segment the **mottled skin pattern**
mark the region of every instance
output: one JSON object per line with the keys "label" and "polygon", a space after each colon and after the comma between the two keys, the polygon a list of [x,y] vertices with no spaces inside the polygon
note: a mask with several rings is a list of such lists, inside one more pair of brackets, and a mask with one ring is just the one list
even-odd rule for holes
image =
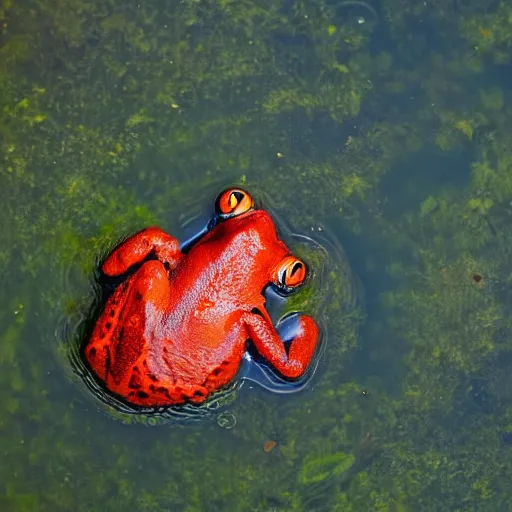
{"label": "mottled skin pattern", "polygon": [[304,373],[313,355],[318,340],[318,328],[312,317],[298,316],[299,328],[287,352],[264,306],[263,290],[271,282],[290,289],[301,284],[306,276],[306,266],[292,255],[283,242],[278,239],[273,221],[266,211],[254,209],[249,195],[238,188],[220,194],[217,205],[220,222],[208,232],[185,254],[180,253],[179,241],[156,227],[150,227],[134,235],[115,249],[103,264],[102,271],[109,276],[122,276],[134,265],[146,260],[134,274],[122,283],[108,300],[84,349],[84,355],[93,371],[109,391],[135,406],[154,407],[203,402],[212,393],[229,383],[237,375],[249,338],[261,355],[285,378],[298,378]]}

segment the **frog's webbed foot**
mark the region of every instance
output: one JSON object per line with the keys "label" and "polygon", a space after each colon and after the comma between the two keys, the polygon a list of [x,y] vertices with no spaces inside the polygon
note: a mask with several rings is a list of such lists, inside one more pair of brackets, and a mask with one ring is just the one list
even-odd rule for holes
{"label": "frog's webbed foot", "polygon": [[319,330],[317,324],[311,317],[303,315],[297,315],[291,339],[283,340],[289,343],[289,349],[287,354],[283,341],[274,327],[265,317],[252,313],[245,313],[243,320],[248,334],[258,352],[280,373],[285,377],[295,379],[303,375],[312,359],[319,337]]}
{"label": "frog's webbed foot", "polygon": [[153,226],[141,231],[131,236],[120,245],[107,257],[102,266],[102,271],[109,276],[116,276],[121,275],[128,271],[130,267],[141,262],[153,252],[159,261],[166,265],[168,270],[174,269],[177,265],[181,257],[180,245],[178,240],[157,227]]}

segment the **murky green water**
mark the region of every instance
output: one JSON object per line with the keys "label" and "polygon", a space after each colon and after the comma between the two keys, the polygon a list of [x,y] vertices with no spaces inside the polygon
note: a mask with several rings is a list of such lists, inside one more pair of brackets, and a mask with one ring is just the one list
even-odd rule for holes
{"label": "murky green water", "polygon": [[[3,221],[0,231],[0,510],[5,511],[344,511],[511,511],[510,473],[512,469],[512,357],[511,324],[512,238],[512,59],[512,1],[484,0],[348,2],[331,0],[168,0],[140,3],[115,0],[0,0],[0,197]],[[304,392],[278,396],[246,384],[219,414],[195,426],[141,424],[111,411],[91,395],[70,367],[66,345],[94,299],[94,269],[99,259],[122,237],[153,222],[178,235],[184,220],[200,214],[219,188],[235,182],[270,199],[277,215],[298,233],[309,235],[328,229],[343,247],[355,281],[337,267],[328,286],[330,297],[320,307],[328,340],[314,379]],[[348,285],[359,280],[364,291],[356,302]]]}

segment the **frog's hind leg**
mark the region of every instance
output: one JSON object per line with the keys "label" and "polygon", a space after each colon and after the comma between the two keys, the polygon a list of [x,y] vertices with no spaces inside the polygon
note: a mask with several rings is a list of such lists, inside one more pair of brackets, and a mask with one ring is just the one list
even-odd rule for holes
{"label": "frog's hind leg", "polygon": [[147,262],[129,279],[120,285],[106,303],[105,308],[97,322],[89,342],[85,349],[85,355],[92,368],[100,379],[106,383],[112,379],[114,384],[119,385],[126,380],[125,377],[132,373],[132,368],[146,348],[145,327],[156,321],[156,318],[149,318],[148,315],[157,316],[168,303],[170,296],[170,285],[164,264],[156,259]]}
{"label": "frog's hind leg", "polygon": [[170,269],[174,269],[177,265],[181,257],[180,245],[178,240],[165,232],[156,226],[151,226],[131,236],[122,243],[107,257],[102,266],[102,271],[107,275],[112,277],[121,275],[128,271],[132,266],[141,262],[153,252],[158,260],[165,264]]}

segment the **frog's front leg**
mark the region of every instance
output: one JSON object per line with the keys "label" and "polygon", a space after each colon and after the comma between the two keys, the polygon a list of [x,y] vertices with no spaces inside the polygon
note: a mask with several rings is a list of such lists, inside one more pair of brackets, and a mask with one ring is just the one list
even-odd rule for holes
{"label": "frog's front leg", "polygon": [[130,267],[143,261],[150,253],[154,252],[158,260],[165,264],[169,270],[176,267],[181,257],[180,245],[178,240],[157,227],[153,226],[141,231],[131,236],[120,245],[107,257],[102,266],[102,271],[109,276],[116,276],[124,274]]}
{"label": "frog's front leg", "polygon": [[306,370],[313,356],[318,340],[319,329],[315,321],[309,316],[301,315],[297,317],[299,323],[295,331],[295,335],[291,341],[288,353],[286,351],[282,340],[267,315],[252,313],[244,313],[243,320],[247,332],[259,353],[280,373],[286,378],[299,378]]}

